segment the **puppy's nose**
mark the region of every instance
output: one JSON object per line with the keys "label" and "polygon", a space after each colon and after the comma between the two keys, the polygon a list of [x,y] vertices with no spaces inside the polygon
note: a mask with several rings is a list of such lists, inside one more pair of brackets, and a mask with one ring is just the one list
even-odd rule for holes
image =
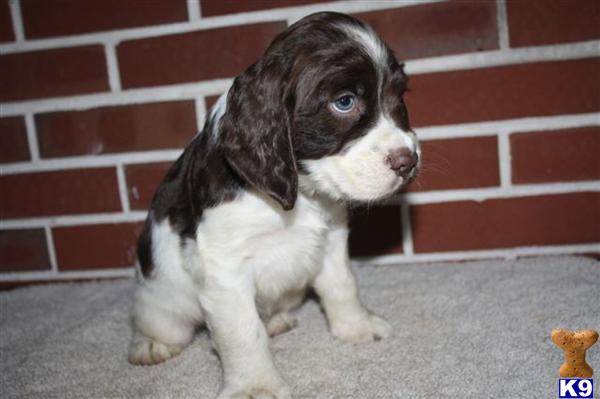
{"label": "puppy's nose", "polygon": [[418,161],[418,156],[416,153],[405,147],[397,149],[390,152],[386,158],[386,162],[390,167],[391,169],[395,171],[398,176],[405,176],[409,174],[411,170],[415,167]]}

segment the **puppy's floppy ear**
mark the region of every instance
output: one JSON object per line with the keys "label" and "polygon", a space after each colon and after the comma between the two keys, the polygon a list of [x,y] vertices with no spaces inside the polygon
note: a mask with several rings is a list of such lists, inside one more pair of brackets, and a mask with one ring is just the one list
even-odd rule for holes
{"label": "puppy's floppy ear", "polygon": [[266,193],[279,202],[285,210],[293,209],[297,196],[298,178],[290,127],[290,114],[286,106],[287,84],[283,78],[280,66],[276,63],[258,62],[235,80],[228,94],[226,111],[220,123],[223,147],[226,160],[239,176],[257,189]]}

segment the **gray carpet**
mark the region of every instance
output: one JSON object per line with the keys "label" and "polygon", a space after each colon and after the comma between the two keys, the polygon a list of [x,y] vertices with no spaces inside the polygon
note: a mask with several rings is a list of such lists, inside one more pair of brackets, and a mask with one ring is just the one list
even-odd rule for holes
{"label": "gray carpet", "polygon": [[[316,303],[310,300],[299,311],[299,328],[270,341],[276,364],[292,388],[295,398],[435,398],[450,397],[479,398],[557,398],[557,370],[562,361],[562,353],[550,342],[549,333],[555,327],[600,329],[600,264],[592,259],[569,257],[550,257],[511,261],[487,261],[406,266],[364,267],[357,270],[363,298],[368,307],[386,317],[395,328],[395,337],[358,347],[337,342],[328,334],[326,323]],[[219,385],[221,369],[205,332],[200,332],[191,346],[178,357],[164,364],[149,368],[131,366],[125,361],[129,335],[128,312],[133,284],[130,279],[107,282],[49,285],[0,292],[0,397],[5,398],[214,398]],[[588,362],[600,373],[600,343],[588,351]]]}

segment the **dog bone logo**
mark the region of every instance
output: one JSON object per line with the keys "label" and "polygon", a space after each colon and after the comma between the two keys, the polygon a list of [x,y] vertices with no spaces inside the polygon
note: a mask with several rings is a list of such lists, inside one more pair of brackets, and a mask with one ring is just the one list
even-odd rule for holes
{"label": "dog bone logo", "polygon": [[552,341],[564,351],[565,361],[559,369],[560,376],[564,378],[591,378],[593,374],[593,369],[586,361],[585,356],[586,350],[592,346],[598,339],[598,332],[591,330],[573,331],[561,329],[554,329],[551,334]]}

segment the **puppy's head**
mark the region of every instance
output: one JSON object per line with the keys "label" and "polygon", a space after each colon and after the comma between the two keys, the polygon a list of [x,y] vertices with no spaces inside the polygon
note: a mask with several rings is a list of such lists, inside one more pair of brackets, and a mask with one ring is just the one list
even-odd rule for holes
{"label": "puppy's head", "polygon": [[261,59],[235,80],[227,96],[226,109],[220,123],[221,142],[229,165],[247,182],[275,198],[286,209],[292,209],[297,196],[298,187],[306,191],[323,193],[336,199],[367,201],[380,199],[396,192],[417,174],[420,152],[416,138],[410,129],[407,112],[403,99],[408,79],[392,53],[372,29],[360,21],[345,15],[333,13],[320,13],[304,18],[276,37]]}

